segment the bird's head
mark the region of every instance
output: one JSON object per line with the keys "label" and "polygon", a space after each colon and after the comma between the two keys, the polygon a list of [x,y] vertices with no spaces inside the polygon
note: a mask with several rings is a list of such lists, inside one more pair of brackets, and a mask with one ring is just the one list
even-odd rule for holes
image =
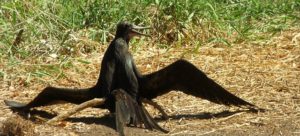
{"label": "bird's head", "polygon": [[122,22],[117,25],[116,38],[120,38],[120,37],[125,39],[128,43],[132,37],[137,36],[151,36],[146,34],[145,34],[138,31],[139,30],[148,29],[151,27],[143,27],[134,25],[127,22]]}

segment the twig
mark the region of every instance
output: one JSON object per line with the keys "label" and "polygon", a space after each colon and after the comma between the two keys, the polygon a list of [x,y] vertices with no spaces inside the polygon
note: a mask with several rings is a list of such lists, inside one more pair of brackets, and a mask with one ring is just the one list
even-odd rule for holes
{"label": "twig", "polygon": [[76,113],[77,112],[78,112],[89,107],[93,107],[98,105],[102,105],[105,101],[105,99],[103,98],[99,99],[101,98],[94,98],[94,99],[84,102],[70,110],[51,119],[52,120],[47,121],[48,124],[52,124],[58,121],[59,121],[63,120]]}

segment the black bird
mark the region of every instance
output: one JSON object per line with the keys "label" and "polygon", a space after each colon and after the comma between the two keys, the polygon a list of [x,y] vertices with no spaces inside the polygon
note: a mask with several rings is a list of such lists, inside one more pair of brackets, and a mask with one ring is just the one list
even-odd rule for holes
{"label": "black bird", "polygon": [[165,118],[167,116],[161,107],[152,101],[151,100],[156,97],[167,93],[172,90],[177,90],[198,97],[205,99],[218,104],[231,105],[253,109],[257,108],[256,106],[232,94],[208,77],[194,65],[185,60],[181,59],[158,71],[147,75],[142,75],[140,74],[128,49],[129,42],[132,37],[138,35],[145,35],[135,30],[140,29],[147,29],[144,27],[137,27],[126,22],[118,23],[116,35],[114,39],[111,43],[106,51],[101,64],[101,69],[99,79],[95,86],[85,89],[69,89],[63,88],[47,87],[30,102],[27,104],[7,100],[3,101],[9,106],[14,109],[28,110],[34,107],[47,105],[57,100],[62,100],[77,104],[96,98],[106,98],[106,103],[98,108],[107,108],[112,112],[116,112],[116,126],[118,131],[123,133],[123,124],[132,124],[135,126],[142,124],[148,129],[156,129],[164,132],[168,132],[156,124],[156,123],[144,108],[141,103],[146,102],[159,109]]}
{"label": "black bird", "polygon": [[132,124],[136,126],[144,124],[145,128],[150,129],[156,129],[165,132],[167,132],[156,123],[142,105],[142,99],[138,92],[139,86],[135,71],[136,69],[131,55],[129,52],[129,40],[135,36],[141,35],[148,36],[148,35],[138,32],[137,29],[147,29],[147,27],[141,27],[130,24],[125,22],[118,24],[116,34],[105,53],[101,65],[101,69],[99,79],[95,86],[85,89],[73,89],[49,87],[45,88],[40,94],[27,104],[20,103],[18,102],[5,100],[4,103],[14,109],[29,111],[30,108],[47,105],[56,101],[61,100],[77,104],[79,104],[94,98],[106,98],[104,104],[98,107],[108,109],[112,113],[116,113],[116,129],[123,135],[123,126],[126,124]]}

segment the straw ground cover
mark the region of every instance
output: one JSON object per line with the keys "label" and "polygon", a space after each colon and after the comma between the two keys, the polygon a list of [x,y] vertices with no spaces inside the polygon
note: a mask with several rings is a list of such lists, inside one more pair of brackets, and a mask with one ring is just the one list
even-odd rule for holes
{"label": "straw ground cover", "polygon": [[[160,49],[153,45],[144,46],[138,49],[134,54],[138,68],[144,73],[153,72],[165,66],[179,58],[184,58],[195,64],[212,78],[229,90],[233,93],[261,107],[268,110],[263,113],[236,112],[242,109],[219,105],[174,91],[168,94],[155,99],[166,111],[172,118],[167,121],[160,121],[158,112],[150,107],[147,107],[154,117],[157,117],[160,125],[170,130],[170,135],[269,135],[299,135],[300,127],[300,117],[299,113],[300,107],[300,97],[299,93],[300,89],[300,43],[300,29],[281,32],[266,42],[260,43],[253,42],[231,47],[212,47],[215,45],[210,45],[200,48],[196,53],[188,54],[183,52],[193,49],[188,47],[177,49]],[[108,114],[107,110],[87,109],[65,121],[61,122],[56,127],[43,124],[46,118],[42,117],[38,117],[35,122],[25,121],[19,118],[13,124],[18,124],[27,123],[34,127],[29,128],[23,127],[22,131],[39,135],[77,135],[116,134],[109,126],[112,124],[111,117],[102,117]],[[81,57],[92,63],[86,64],[78,63],[73,65],[90,70],[81,75],[73,69],[69,69],[65,70],[66,78],[57,80],[54,86],[79,87],[85,87],[93,85],[96,80],[99,68],[98,65],[104,50],[99,48],[99,53],[92,54]],[[22,101],[28,101],[34,97],[46,84],[38,82],[31,86],[25,87],[22,84],[22,79],[17,79],[9,82],[12,84],[2,84],[1,99],[14,99]],[[51,114],[59,113],[65,109],[69,109],[74,105],[68,104],[38,108],[40,110],[45,110]],[[1,103],[1,121],[6,122],[6,118],[14,118],[17,116],[8,109]],[[127,133],[134,135],[144,134],[148,135],[161,134],[161,133],[132,128],[127,128]]]}
{"label": "straw ground cover", "polygon": [[[159,124],[170,131],[169,135],[300,135],[300,117],[299,113],[300,95],[300,55],[299,1],[261,1],[257,0],[241,1],[168,1],[127,1],[111,4],[110,1],[100,2],[91,0],[86,2],[80,1],[80,6],[72,1],[58,1],[50,2],[41,0],[37,1],[4,1],[0,3],[0,15],[0,57],[0,122],[1,132],[13,132],[20,135],[117,135],[111,127],[113,125],[111,117],[107,116],[108,111],[96,109],[87,109],[56,125],[47,125],[43,123],[50,118],[43,115],[54,115],[60,113],[65,109],[69,109],[75,105],[67,104],[37,108],[48,113],[33,117],[34,121],[24,120],[4,106],[3,99],[12,99],[25,102],[29,101],[45,87],[49,85],[62,87],[81,88],[92,86],[98,77],[99,65],[109,41],[113,38],[114,25],[121,20],[130,20],[134,23],[153,26],[154,29],[149,32],[153,35],[153,39],[141,38],[131,42],[131,50],[138,67],[142,73],[149,73],[157,70],[180,58],[185,58],[194,64],[200,69],[231,92],[267,110],[266,112],[257,114],[245,112],[236,112],[243,109],[218,105],[184,94],[175,91],[155,99],[166,111],[172,118],[167,121],[159,120],[159,112],[147,106],[152,115],[157,118]],[[126,133],[133,135],[157,135],[162,133],[133,128],[127,128]],[[19,41],[17,37],[20,30],[24,30]]]}

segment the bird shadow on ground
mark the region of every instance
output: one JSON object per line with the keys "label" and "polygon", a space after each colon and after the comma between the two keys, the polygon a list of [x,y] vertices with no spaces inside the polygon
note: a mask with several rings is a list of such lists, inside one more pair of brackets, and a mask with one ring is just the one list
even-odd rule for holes
{"label": "bird shadow on ground", "polygon": [[[174,115],[168,116],[169,118],[177,120],[182,118],[189,119],[206,119],[219,118],[223,118],[231,116],[238,113],[245,112],[252,112],[248,110],[242,110],[232,111],[224,110],[226,111],[222,111],[217,113],[203,112],[195,114],[184,114]],[[155,118],[155,120],[160,121],[166,120],[162,118]]]}
{"label": "bird shadow on ground", "polygon": [[[223,118],[231,116],[238,113],[245,112],[252,112],[248,110],[244,110],[230,111],[226,110],[221,112],[215,113],[204,112],[196,114],[186,114],[174,115],[170,115],[169,118],[173,120],[177,120],[182,118],[189,119],[206,119],[219,118]],[[71,117],[65,120],[67,121],[74,122],[72,123],[81,122],[87,124],[96,124],[103,125],[110,128],[114,129],[115,127],[115,120],[114,116],[109,115],[105,115],[101,117]],[[28,113],[17,112],[19,115],[26,119],[28,119],[34,122],[43,122],[56,116],[56,115],[45,111],[37,110],[32,110],[31,109],[30,114],[32,116],[28,117]],[[157,121],[164,121],[167,120],[160,117],[155,117],[154,119]],[[41,121],[41,118],[43,118],[46,120]]]}

